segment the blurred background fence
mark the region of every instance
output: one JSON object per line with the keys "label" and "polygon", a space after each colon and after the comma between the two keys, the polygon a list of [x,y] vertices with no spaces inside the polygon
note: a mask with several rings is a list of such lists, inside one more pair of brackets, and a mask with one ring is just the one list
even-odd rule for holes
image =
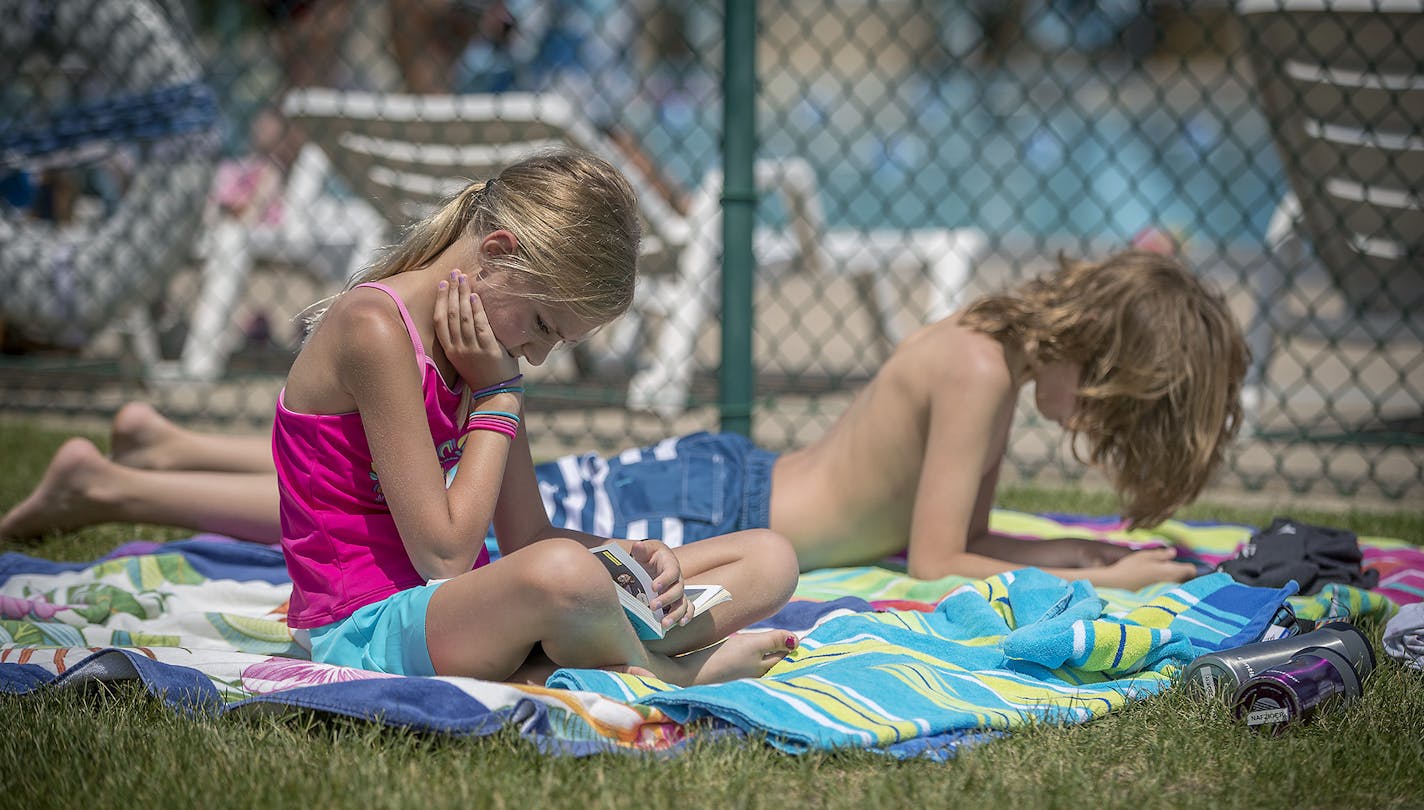
{"label": "blurred background fence", "polygon": [[[1131,244],[1181,253],[1195,270],[1223,290],[1252,337],[1251,417],[1217,489],[1419,501],[1424,489],[1424,226],[1421,222],[1424,152],[1424,6],[1413,1],[1309,3],[1103,0],[792,0],[757,4],[754,42],[726,43],[723,3],[710,0],[273,0],[0,0],[0,326],[0,414],[103,419],[126,399],[145,398],[179,420],[226,430],[262,430],[303,332],[301,310],[330,293],[437,196],[537,145],[563,141],[605,153],[637,180],[649,229],[643,288],[632,318],[533,374],[530,423],[537,455],[627,446],[718,424],[722,128],[726,108],[755,112],[754,300],[725,302],[725,312],[752,318],[753,435],[773,450],[807,442],[825,430],[902,335],[967,300],[1048,270],[1058,256],[1100,256]],[[1008,480],[1055,483],[1083,476],[1057,432],[1023,408],[1004,472]],[[755,61],[755,98],[724,97],[726,59]],[[1360,22],[1344,9],[1379,5],[1395,15]]]}

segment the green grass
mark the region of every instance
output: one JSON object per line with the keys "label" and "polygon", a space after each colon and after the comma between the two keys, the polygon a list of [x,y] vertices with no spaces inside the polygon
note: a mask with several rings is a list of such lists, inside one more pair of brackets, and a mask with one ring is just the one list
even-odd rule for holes
{"label": "green grass", "polygon": [[[1278,737],[1258,736],[1232,721],[1224,705],[1173,691],[1086,726],[1035,726],[966,752],[950,763],[900,762],[859,751],[789,757],[761,744],[707,743],[674,757],[604,755],[583,759],[548,757],[511,731],[479,739],[413,734],[367,723],[319,716],[181,718],[131,683],[0,698],[0,806],[44,808],[88,804],[96,797],[119,807],[635,807],[1161,807],[1424,807],[1424,677],[1383,658],[1358,703],[1322,714]],[[0,510],[25,495],[64,436],[20,423],[0,423]],[[131,538],[173,539],[184,532],[123,524],[57,534],[35,543],[0,542],[0,549],[68,560],[90,559]],[[1287,514],[1372,535],[1424,539],[1424,515],[1411,513],[1332,513],[1290,508]],[[1003,504],[1021,509],[1101,513],[1113,510],[1112,500],[1099,494],[1018,489],[1004,494]],[[1264,524],[1274,513],[1203,504],[1183,516]],[[1366,626],[1378,641],[1381,627]]]}

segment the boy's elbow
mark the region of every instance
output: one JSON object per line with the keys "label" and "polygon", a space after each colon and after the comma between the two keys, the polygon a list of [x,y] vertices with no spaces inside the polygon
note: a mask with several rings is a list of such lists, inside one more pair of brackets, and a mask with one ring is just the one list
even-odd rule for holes
{"label": "boy's elbow", "polygon": [[935,580],[959,573],[955,568],[952,558],[939,558],[931,559],[911,557],[907,563],[907,572],[911,578],[922,580]]}
{"label": "boy's elbow", "polygon": [[922,556],[910,555],[907,562],[907,573],[913,578],[921,580],[936,580],[951,576],[979,577],[990,576],[996,572],[985,570],[982,564],[983,558],[967,553],[952,553],[932,556]]}

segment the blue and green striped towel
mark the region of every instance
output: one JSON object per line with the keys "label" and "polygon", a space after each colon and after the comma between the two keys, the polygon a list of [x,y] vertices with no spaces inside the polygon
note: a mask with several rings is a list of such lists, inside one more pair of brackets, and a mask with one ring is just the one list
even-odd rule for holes
{"label": "blue and green striped towel", "polygon": [[836,612],[809,630],[795,653],[762,678],[677,689],[656,680],[596,670],[559,670],[548,685],[595,692],[620,700],[657,707],[677,722],[711,719],[731,724],[790,752],[847,747],[892,749],[912,741],[962,733],[1012,729],[1033,722],[1087,722],[1131,701],[1161,692],[1194,656],[1257,639],[1294,588],[1274,590],[1240,585],[1224,574],[1212,574],[1178,585],[1126,612],[1108,613],[1107,604],[1087,582],[1067,582],[1033,568],[966,584],[949,594],[930,612],[907,610]]}

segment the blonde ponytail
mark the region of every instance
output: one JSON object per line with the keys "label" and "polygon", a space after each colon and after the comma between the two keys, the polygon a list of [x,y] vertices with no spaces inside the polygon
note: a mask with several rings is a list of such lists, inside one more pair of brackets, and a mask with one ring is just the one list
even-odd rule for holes
{"label": "blonde ponytail", "polygon": [[[513,232],[519,245],[514,252],[487,259],[490,269],[503,269],[530,282],[522,287],[530,297],[567,307],[583,318],[605,324],[625,312],[633,301],[641,229],[636,197],[626,178],[606,160],[577,150],[558,150],[532,155],[504,169],[496,178],[469,183],[430,216],[407,227],[400,242],[384,251],[366,270],[351,278],[346,289],[428,266],[465,234],[478,239],[498,229]],[[316,322],[324,312],[329,299],[313,306],[309,321]]]}

